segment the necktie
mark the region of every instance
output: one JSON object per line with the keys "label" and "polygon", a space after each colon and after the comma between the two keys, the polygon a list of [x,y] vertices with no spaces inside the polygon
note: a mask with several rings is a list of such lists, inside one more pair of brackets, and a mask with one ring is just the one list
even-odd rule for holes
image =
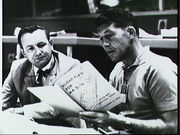
{"label": "necktie", "polygon": [[44,71],[41,69],[40,68],[37,72],[38,74],[37,83],[38,81],[38,86],[42,86],[43,84],[42,79],[44,78],[42,77],[47,77],[47,75],[51,72],[55,65],[55,60],[52,67],[53,68],[47,69]]}
{"label": "necktie", "polygon": [[38,86],[42,86],[43,83],[42,82],[43,75],[45,78],[47,74],[47,71],[42,71],[44,70],[40,69],[36,72],[38,73],[37,83],[38,81]]}

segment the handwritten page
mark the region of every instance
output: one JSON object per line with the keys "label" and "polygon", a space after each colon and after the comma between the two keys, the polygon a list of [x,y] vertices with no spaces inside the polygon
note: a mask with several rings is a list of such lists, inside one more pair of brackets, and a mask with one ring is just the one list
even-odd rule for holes
{"label": "handwritten page", "polygon": [[66,93],[84,109],[87,110],[106,111],[111,109],[117,105],[123,102],[125,102],[124,97],[122,97],[120,93],[98,72],[92,65],[90,62],[87,61],[77,66],[67,73],[57,81],[56,85],[60,86]]}

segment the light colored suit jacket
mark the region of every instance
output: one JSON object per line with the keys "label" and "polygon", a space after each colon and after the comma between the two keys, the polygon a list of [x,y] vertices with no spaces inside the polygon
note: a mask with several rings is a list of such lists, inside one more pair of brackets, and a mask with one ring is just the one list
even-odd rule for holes
{"label": "light colored suit jacket", "polygon": [[[27,90],[27,87],[32,87],[36,86],[36,83],[34,69],[32,65],[28,60],[27,58],[23,58],[23,59],[16,60],[13,62],[9,73],[8,76],[4,82],[3,86],[2,95],[2,109],[4,110],[8,108],[13,107],[17,104],[17,98],[19,98],[22,108],[23,106],[24,111],[24,115],[28,116],[29,117],[41,119],[42,118],[51,118],[57,115],[60,111],[47,104],[43,102],[36,102],[37,98],[33,95]],[[55,57],[56,62],[54,67],[50,74],[47,77],[46,82],[45,80],[45,85],[49,85],[51,86],[55,84],[56,80],[74,67],[81,63],[77,60],[69,57],[59,52],[55,51],[53,51],[53,55],[57,57]]]}

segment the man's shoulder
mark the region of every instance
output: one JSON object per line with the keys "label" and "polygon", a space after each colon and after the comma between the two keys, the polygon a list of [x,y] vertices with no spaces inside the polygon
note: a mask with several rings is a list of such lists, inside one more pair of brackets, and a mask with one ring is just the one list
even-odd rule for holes
{"label": "man's shoulder", "polygon": [[76,66],[80,64],[80,61],[71,57],[69,57],[64,54],[60,52],[54,51],[56,52],[52,52],[57,56],[58,62],[59,67],[61,71],[61,73],[62,75],[66,73]]}
{"label": "man's shoulder", "polygon": [[150,56],[151,56],[147,62],[152,70],[160,70],[158,71],[167,70],[177,70],[177,65],[169,58],[165,56],[158,55],[153,53],[152,52]]}
{"label": "man's shoulder", "polygon": [[[147,81],[152,80],[152,82],[154,82],[158,83],[158,81],[161,82],[163,81],[166,82],[167,85],[170,81],[178,79],[177,78],[177,65],[171,61],[171,59],[167,57],[159,55],[152,53],[149,55],[150,57],[146,59],[145,64],[142,64],[139,69],[139,70],[141,73],[145,72],[145,77]],[[174,84],[176,81],[173,82]]]}
{"label": "man's shoulder", "polygon": [[76,63],[79,64],[80,63],[79,60],[68,56],[62,53],[57,51],[53,51],[53,54],[57,56],[59,63],[63,63],[70,64]]}
{"label": "man's shoulder", "polygon": [[28,64],[29,63],[27,59],[28,58],[21,58],[23,59],[14,60],[12,64],[12,68],[14,69],[18,69],[23,66]]}

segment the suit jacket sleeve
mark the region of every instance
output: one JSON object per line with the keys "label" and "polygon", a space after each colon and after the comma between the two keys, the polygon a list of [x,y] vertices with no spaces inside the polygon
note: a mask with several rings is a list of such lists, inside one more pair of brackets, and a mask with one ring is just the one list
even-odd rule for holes
{"label": "suit jacket sleeve", "polygon": [[56,116],[60,113],[60,110],[57,109],[53,107],[46,103],[42,102],[41,102],[39,103],[38,103],[26,105],[23,106],[24,114],[25,116],[30,117],[36,119],[43,119],[52,118]]}
{"label": "suit jacket sleeve", "polygon": [[11,107],[15,106],[17,102],[17,96],[16,89],[14,85],[13,78],[13,63],[10,71],[5,81],[4,82],[2,90],[2,110],[4,110]]}

